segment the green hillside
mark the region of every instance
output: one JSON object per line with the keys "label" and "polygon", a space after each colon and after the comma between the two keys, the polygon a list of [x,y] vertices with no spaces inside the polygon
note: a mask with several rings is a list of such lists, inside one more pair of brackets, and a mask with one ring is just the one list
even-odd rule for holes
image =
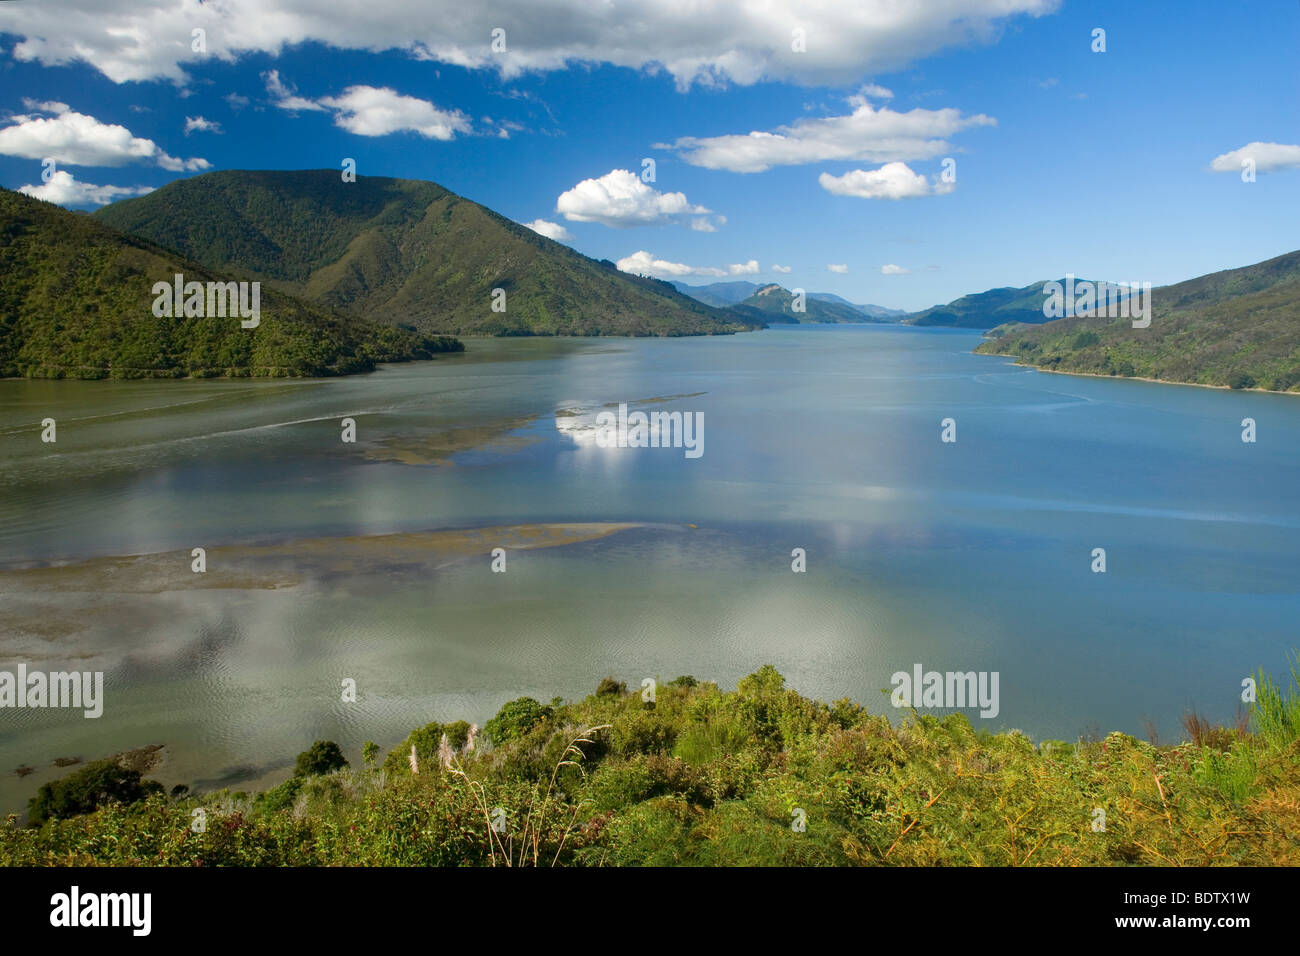
{"label": "green hillside", "polygon": [[[667,282],[622,274],[610,262],[593,260],[431,182],[372,177],[344,183],[338,170],[222,171],[176,181],[148,195],[111,204],[94,215],[104,223],[178,251],[208,266],[263,278],[286,292],[394,325],[410,325],[422,331],[486,334],[650,335],[714,334],[746,330],[756,325],[682,295]],[[494,289],[505,290],[505,311],[493,311]]]}
{"label": "green hillside", "polygon": [[825,293],[809,292],[808,298],[824,302],[842,305],[861,313],[871,319],[893,322],[900,320],[907,315],[906,310],[888,308],[873,304],[858,304],[850,302],[842,297],[831,293]]}
{"label": "green hillside", "polygon": [[703,286],[695,286],[679,281],[671,281],[671,285],[681,293],[718,308],[724,308],[737,304],[750,296],[760,287],[759,283],[741,280],[711,283]]}
{"label": "green hillside", "polygon": [[851,305],[825,301],[808,295],[804,296],[804,312],[793,311],[794,294],[775,283],[759,287],[751,296],[731,307],[732,311],[752,317],[756,320],[796,323],[858,323],[876,321]]}
{"label": "green hillside", "polygon": [[461,350],[461,342],[448,337],[430,338],[348,316],[263,288],[260,299],[260,321],[256,328],[244,329],[238,317],[155,317],[153,285],[181,273],[187,281],[226,281],[232,277],[200,266],[154,244],[122,234],[89,217],[5,189],[0,191],[0,376],[89,379],[198,376],[314,376],[369,371],[378,363],[431,357],[434,352]]}
{"label": "green hillside", "polygon": [[964,296],[951,302],[907,315],[902,321],[906,324],[921,326],[936,326],[985,329],[1012,322],[1030,324],[1048,321],[1043,312],[1045,280],[1021,288],[1002,287]]}
{"label": "green hillside", "polygon": [[976,350],[982,353],[1013,356],[1023,364],[1061,371],[1151,378],[1174,382],[1291,391],[1300,390],[1300,250],[1248,267],[1219,272],[1152,290],[1151,326],[1135,330],[1130,319],[1070,317],[1032,326],[1011,324],[992,329],[991,339]]}
{"label": "green hillside", "polygon": [[[695,286],[679,281],[671,283],[678,291],[707,304],[722,308],[737,306],[766,286],[759,283],[741,280],[735,280]],[[807,292],[806,299],[841,306],[853,313],[855,317],[849,318],[850,312],[839,312],[836,319],[822,319],[819,321],[896,321],[907,314],[904,310],[892,309],[872,304],[855,304],[837,295],[829,293]],[[787,317],[784,321],[792,321]]]}

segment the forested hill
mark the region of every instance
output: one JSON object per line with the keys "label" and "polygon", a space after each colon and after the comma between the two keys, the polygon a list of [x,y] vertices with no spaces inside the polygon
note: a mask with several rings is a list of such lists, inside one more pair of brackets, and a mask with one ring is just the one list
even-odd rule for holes
{"label": "forested hill", "polygon": [[248,376],[314,376],[368,371],[377,363],[429,357],[436,352],[461,350],[461,342],[449,337],[429,337],[345,315],[266,288],[260,289],[260,312],[255,328],[244,328],[239,316],[156,317],[154,285],[182,273],[186,282],[222,282],[236,278],[203,267],[154,244],[121,233],[94,219],[6,189],[0,189],[0,377],[105,378]]}
{"label": "forested hill", "polygon": [[1038,325],[1009,324],[994,328],[978,352],[1013,356],[1022,363],[1052,370],[1158,379],[1172,382],[1291,391],[1300,390],[1300,255],[1300,250],[1246,267],[1222,271],[1152,290],[1150,327],[1133,329],[1131,318],[1065,318]]}
{"label": "forested hill", "polygon": [[286,292],[394,325],[411,325],[423,331],[487,334],[668,335],[726,333],[757,327],[760,323],[708,306],[678,292],[670,283],[624,274],[608,261],[595,261],[432,182],[366,176],[345,183],[338,169],[298,171],[220,171],[180,180],[142,197],[119,201],[96,212],[98,220],[178,251],[210,267],[258,276]]}
{"label": "forested hill", "polygon": [[792,292],[777,284],[769,284],[758,288],[753,294],[731,307],[733,311],[770,321],[792,323],[859,323],[885,321],[866,314],[850,303],[817,298],[810,294],[805,296],[802,305],[802,311],[795,312],[796,299]]}
{"label": "forested hill", "polygon": [[1043,312],[1045,281],[1039,281],[1024,287],[1001,287],[967,295],[948,303],[907,315],[901,321],[910,325],[989,329],[1012,322],[1030,324],[1046,322],[1047,318]]}

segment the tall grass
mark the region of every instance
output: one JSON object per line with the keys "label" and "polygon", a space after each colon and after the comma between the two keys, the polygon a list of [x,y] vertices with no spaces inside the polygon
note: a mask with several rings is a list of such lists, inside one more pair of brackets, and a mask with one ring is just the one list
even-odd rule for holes
{"label": "tall grass", "polygon": [[1284,750],[1300,737],[1300,652],[1294,652],[1290,656],[1289,685],[1277,685],[1261,668],[1256,678],[1256,700],[1252,708],[1252,718],[1256,731],[1272,749]]}

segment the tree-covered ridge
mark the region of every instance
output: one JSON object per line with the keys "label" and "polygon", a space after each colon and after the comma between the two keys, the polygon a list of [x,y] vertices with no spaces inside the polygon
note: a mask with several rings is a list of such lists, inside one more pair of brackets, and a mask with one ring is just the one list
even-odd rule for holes
{"label": "tree-covered ridge", "polygon": [[[98,798],[106,771],[99,763],[44,789],[33,805],[44,823],[22,829],[15,814],[0,829],[0,865],[980,865],[1300,865],[1300,662],[1281,686],[1259,673],[1257,699],[1237,727],[1214,727],[1190,713],[1184,722],[1187,741],[1160,747],[1122,734],[1036,744],[1018,730],[995,734],[976,730],[965,716],[910,715],[898,725],[846,699],[829,705],[799,696],[770,665],[743,679],[732,693],[685,676],[659,685],[653,697],[609,677],[582,702],[511,700],[481,731],[463,721],[420,727],[383,757],[372,742],[363,747],[363,766],[347,767],[337,746],[321,740],[299,756],[291,779],[263,793],[154,794],[134,779],[123,781],[116,803]],[[196,809],[206,812],[207,829],[196,833],[191,824]]]}
{"label": "tree-covered ridge", "polygon": [[[646,335],[714,334],[747,330],[762,324],[710,307],[678,292],[669,282],[623,274],[610,262],[593,260],[430,182],[361,176],[345,183],[337,170],[221,171],[176,181],[147,195],[106,206],[95,214],[102,222],[181,252],[208,266],[258,276],[288,292],[390,324],[416,326],[420,331],[485,334]],[[492,311],[495,289],[505,290],[504,311]]]}
{"label": "tree-covered ridge", "polygon": [[988,329],[1012,322],[1030,324],[1047,322],[1043,307],[1045,282],[1036,282],[1024,287],[1003,287],[967,295],[948,303],[907,315],[902,321],[909,325]]}
{"label": "tree-covered ridge", "polygon": [[1152,314],[1149,328],[1133,328],[1131,318],[1064,318],[1036,326],[1010,324],[993,329],[977,352],[1012,356],[1021,363],[1051,370],[1157,379],[1171,382],[1290,391],[1300,390],[1300,252],[1293,252],[1255,265],[1219,272],[1151,291]]}
{"label": "tree-covered ridge", "polygon": [[228,282],[232,276],[204,268],[150,242],[121,233],[93,219],[11,191],[0,190],[0,377],[107,378],[249,376],[316,376],[370,371],[376,363],[428,358],[437,352],[462,350],[461,342],[448,337],[425,337],[408,330],[381,325],[307,303],[268,288],[261,289],[259,322],[256,328],[243,328],[239,316],[156,317],[154,285],[182,274],[187,282]]}
{"label": "tree-covered ridge", "polygon": [[730,308],[743,315],[749,315],[759,320],[794,323],[859,323],[881,321],[869,316],[850,304],[820,299],[808,294],[803,297],[802,311],[795,311],[796,299],[795,294],[776,283],[758,287],[754,293]]}

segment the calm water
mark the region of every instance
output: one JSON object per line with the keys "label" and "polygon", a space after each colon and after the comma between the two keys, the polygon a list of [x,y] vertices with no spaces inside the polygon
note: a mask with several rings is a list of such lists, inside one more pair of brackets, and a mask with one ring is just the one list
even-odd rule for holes
{"label": "calm water", "polygon": [[[511,554],[507,574],[491,574],[487,553],[436,570],[366,567],[276,590],[173,591],[156,594],[0,594],[0,668],[104,669],[108,703],[99,721],[62,711],[0,710],[0,807],[16,807],[51,775],[50,761],[163,741],[171,752],[159,779],[204,785],[275,780],[314,738],[337,739],[352,758],[368,738],[387,748],[428,720],[485,720],[508,698],[586,695],[606,673],[629,682],[688,673],[726,685],[769,661],[801,692],[828,700],[848,695],[883,713],[890,674],[921,662],[927,669],[1000,671],[1001,714],[978,725],[1071,739],[1093,726],[1142,734],[1146,717],[1168,738],[1189,705],[1219,720],[1234,714],[1241,678],[1261,665],[1277,673],[1299,639],[1300,399],[1044,374],[972,353],[978,334],[888,327],[785,328],[717,339],[471,341],[468,355],[327,382],[0,383],[0,566],[346,534],[559,521],[638,521],[648,526],[578,545]],[[704,413],[704,456],[690,461],[677,449],[605,449],[585,429],[604,404],[669,397],[654,407]],[[457,451],[444,465],[374,459],[406,442],[432,441]],[[39,420],[58,420],[58,444],[41,444]],[[343,416],[356,418],[358,444],[339,441]],[[360,700],[340,702],[341,678],[356,678]],[[957,420],[957,443],[940,442],[940,419]],[[807,549],[808,573],[792,574],[790,551]],[[44,610],[57,625],[36,634],[26,622]],[[1107,549],[1107,574],[1089,571],[1095,547]],[[1258,443],[1241,442],[1242,418],[1258,422]],[[21,780],[10,771],[25,762],[40,771]]]}

